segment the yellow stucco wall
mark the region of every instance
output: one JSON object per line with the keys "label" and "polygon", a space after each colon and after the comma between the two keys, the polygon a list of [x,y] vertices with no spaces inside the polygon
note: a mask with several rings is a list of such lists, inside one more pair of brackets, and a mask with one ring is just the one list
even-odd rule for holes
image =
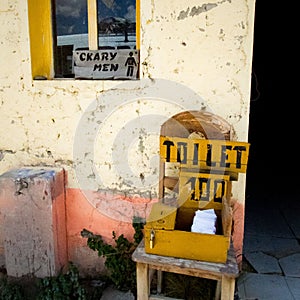
{"label": "yellow stucco wall", "polygon": [[[181,111],[190,109],[207,110],[216,114],[225,119],[234,129],[236,141],[247,141],[249,118],[251,72],[255,0],[212,1],[208,3],[203,1],[193,0],[184,1],[180,0],[165,1],[151,0],[140,0],[141,17],[140,32],[141,79],[136,81],[107,81],[77,80],[69,79],[32,81],[30,41],[27,0],[0,0],[1,66],[0,90],[0,174],[10,169],[25,166],[57,166],[65,168],[68,173],[68,187],[92,191],[101,190],[108,190],[135,195],[147,195],[151,198],[157,197],[159,134],[160,125],[168,118]],[[233,196],[243,205],[245,196],[245,175],[241,174],[238,181],[233,184]]]}

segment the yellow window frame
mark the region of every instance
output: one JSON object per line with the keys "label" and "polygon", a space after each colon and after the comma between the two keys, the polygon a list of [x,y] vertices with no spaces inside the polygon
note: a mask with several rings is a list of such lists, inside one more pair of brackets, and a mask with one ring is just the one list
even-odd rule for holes
{"label": "yellow window frame", "polygon": [[[52,11],[51,0],[28,0],[28,12],[29,24],[30,44],[31,60],[32,78],[34,79],[40,77],[48,79],[53,79],[54,75],[54,55],[53,48],[54,44],[53,42],[52,19]],[[87,0],[88,10],[88,24],[89,46],[90,51],[98,49],[97,20],[97,0]],[[140,0],[136,0],[136,48],[140,50]]]}

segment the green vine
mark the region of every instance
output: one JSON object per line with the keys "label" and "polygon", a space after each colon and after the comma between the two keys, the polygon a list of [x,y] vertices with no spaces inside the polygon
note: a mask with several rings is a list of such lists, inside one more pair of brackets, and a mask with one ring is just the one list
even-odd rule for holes
{"label": "green vine", "polygon": [[0,300],[23,300],[24,298],[24,294],[21,286],[17,284],[8,282],[7,278],[4,278],[0,280]]}
{"label": "green vine", "polygon": [[87,239],[87,244],[90,249],[98,252],[98,256],[105,257],[105,266],[109,272],[109,276],[116,288],[123,291],[127,291],[130,290],[136,296],[136,265],[131,258],[132,254],[144,236],[142,231],[144,224],[140,218],[134,218],[132,225],[135,230],[135,233],[133,237],[133,242],[129,241],[122,233],[118,238],[113,230],[112,235],[115,245],[109,244],[103,241],[102,237],[91,232],[84,228],[81,232],[81,236]]}
{"label": "green vine", "polygon": [[87,300],[100,299],[103,293],[103,291],[107,286],[108,281],[105,277],[95,281],[101,283],[98,285],[91,284],[91,279],[85,278],[79,278],[79,272],[76,266],[70,261],[61,271],[57,276],[51,276],[42,278],[32,277],[31,276],[27,277],[17,278],[8,276],[2,272],[0,272],[0,300]]}
{"label": "green vine", "polygon": [[79,277],[79,273],[77,267],[71,262],[69,262],[66,273],[61,272],[58,276],[52,277],[45,277],[40,280],[39,285],[40,292],[37,297],[37,300],[70,300],[74,299],[79,300],[86,300],[86,291],[84,287],[80,284]]}

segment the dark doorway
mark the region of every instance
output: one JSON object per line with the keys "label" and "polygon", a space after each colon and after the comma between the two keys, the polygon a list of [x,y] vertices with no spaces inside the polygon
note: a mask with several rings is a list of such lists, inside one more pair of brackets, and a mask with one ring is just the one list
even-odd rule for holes
{"label": "dark doorway", "polygon": [[299,77],[293,70],[296,66],[297,56],[293,54],[295,48],[292,43],[293,18],[291,13],[285,13],[283,7],[257,0],[255,18],[251,100],[250,111],[249,142],[251,143],[247,176],[247,194],[260,193],[274,193],[278,195],[289,193],[297,193],[296,188],[299,181],[299,153],[298,149],[299,125],[298,97],[297,84],[295,79]]}
{"label": "dark doorway", "polygon": [[[298,60],[293,42],[293,33],[299,26],[295,24],[299,17],[294,19],[295,9],[286,10],[284,6],[264,1],[257,1],[255,18],[252,78],[252,88],[250,108],[249,141],[251,145],[248,163],[245,208],[245,222],[243,248],[243,264],[244,276],[239,277],[238,283],[240,299],[265,299],[266,295],[271,299],[295,299],[293,295],[299,294],[299,281],[293,290],[288,284],[289,280],[298,280],[299,277],[290,279],[291,272],[282,265],[281,261],[291,261],[289,267],[297,266],[293,259],[299,256],[300,248],[300,202],[297,188],[300,181],[298,139],[299,135],[298,86],[297,64]],[[270,258],[277,269],[267,270],[262,268]],[[282,278],[287,284],[279,285]],[[274,286],[270,286],[270,282],[274,282]]]}

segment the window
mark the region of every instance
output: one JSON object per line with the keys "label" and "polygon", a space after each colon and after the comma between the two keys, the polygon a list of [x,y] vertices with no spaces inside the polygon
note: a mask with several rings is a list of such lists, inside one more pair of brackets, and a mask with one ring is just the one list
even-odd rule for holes
{"label": "window", "polygon": [[[103,50],[128,51],[139,49],[139,33],[137,24],[139,23],[139,0],[75,0],[71,1],[59,0],[28,0],[32,67],[33,78],[70,78],[74,77],[74,62],[73,51],[99,51]],[[106,64],[102,66],[98,63],[97,70],[108,68]],[[83,53],[80,57],[84,57]]]}

